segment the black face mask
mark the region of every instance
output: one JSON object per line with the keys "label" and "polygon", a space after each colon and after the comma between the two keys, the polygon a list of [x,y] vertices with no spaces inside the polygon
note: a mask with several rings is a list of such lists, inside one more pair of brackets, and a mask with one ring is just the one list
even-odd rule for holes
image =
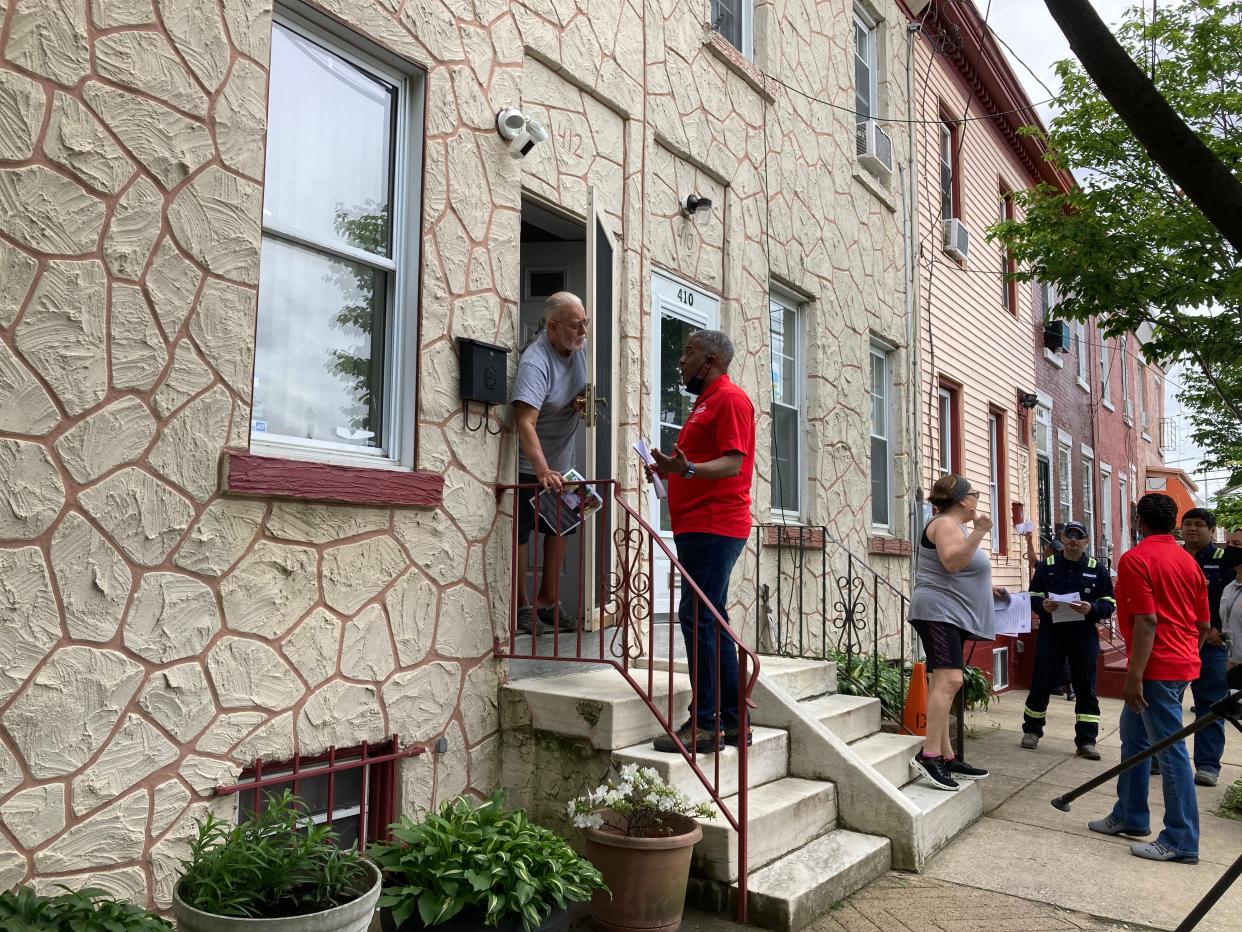
{"label": "black face mask", "polygon": [[[704,371],[710,368],[710,362],[705,362],[697,374],[688,379],[685,383],[685,388],[688,393],[695,396],[699,395],[703,392],[705,378]],[[709,360],[715,357],[708,357]]]}

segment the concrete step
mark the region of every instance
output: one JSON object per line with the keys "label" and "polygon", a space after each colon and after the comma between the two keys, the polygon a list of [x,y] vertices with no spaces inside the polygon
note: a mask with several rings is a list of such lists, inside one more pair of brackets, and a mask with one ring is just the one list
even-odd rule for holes
{"label": "concrete step", "polygon": [[[832,783],[794,778],[784,778],[752,789],[748,799],[748,843],[747,862],[751,871],[769,864],[836,827],[836,790]],[[715,820],[700,820],[704,838],[695,847],[693,865],[698,872],[712,879],[732,883],[738,876],[737,834],[718,810]],[[725,806],[737,816],[737,796],[724,799]]]}
{"label": "concrete step", "polygon": [[910,760],[922,745],[924,739],[919,736],[879,732],[852,744],[854,751],[866,762],[875,768],[886,779],[895,786],[902,787],[914,779],[915,774],[910,765]]}
{"label": "concrete step", "polygon": [[804,702],[803,706],[808,713],[814,716],[842,740],[848,743],[859,740],[879,731],[881,727],[881,701],[872,697],[835,694]]}
{"label": "concrete step", "polygon": [[[836,662],[762,655],[760,659],[760,671],[762,676],[782,687],[796,699],[806,699],[835,692],[837,687]],[[674,671],[688,675],[689,661],[683,657],[674,661]],[[656,670],[667,670],[669,661],[665,658],[655,658],[654,665]],[[639,660],[639,664],[645,668],[645,661]]]}
{"label": "concrete step", "polygon": [[781,932],[792,932],[803,928],[829,911],[833,905],[887,871],[892,863],[889,839],[838,829],[828,833],[749,876],[748,919],[750,923]]}
{"label": "concrete step", "polygon": [[[654,768],[666,782],[679,789],[695,802],[707,801],[711,798],[706,788],[682,755],[656,751],[649,741],[613,753],[614,765],[619,768],[630,763]],[[747,786],[754,787],[785,777],[788,772],[789,746],[787,731],[756,726],[753,730],[754,739],[747,756]],[[734,795],[738,789],[737,748],[727,746],[720,752],[719,775],[721,796]],[[698,755],[698,767],[710,779],[715,779],[715,756],[708,754]]]}
{"label": "concrete step", "polygon": [[[504,686],[502,692],[502,715],[507,726],[529,725],[536,729],[572,738],[586,738],[596,749],[614,751],[648,741],[665,731],[645,702],[614,668],[607,668],[588,672],[518,681]],[[686,716],[691,690],[688,677],[675,673],[673,680],[673,727],[679,726]],[[655,678],[653,704],[667,715],[669,682],[666,676]]]}
{"label": "concrete step", "polygon": [[902,788],[901,792],[919,808],[922,814],[920,821],[925,853],[928,858],[940,850],[982,815],[982,789],[979,781],[961,781],[961,789],[956,792],[947,792],[933,788],[924,780],[915,780]]}

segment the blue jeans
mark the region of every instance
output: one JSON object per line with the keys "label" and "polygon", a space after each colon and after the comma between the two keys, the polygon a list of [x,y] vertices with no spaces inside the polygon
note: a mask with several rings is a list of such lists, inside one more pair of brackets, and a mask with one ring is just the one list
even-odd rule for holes
{"label": "blue jeans", "polygon": [[[1164,828],[1157,840],[1182,856],[1199,856],[1199,816],[1192,771],[1184,740],[1163,751],[1159,754],[1165,811]],[[1151,747],[1146,720],[1156,741],[1162,740],[1182,728],[1182,705],[1187,682],[1143,680],[1143,690],[1148,709],[1140,716],[1127,706],[1123,708],[1120,721],[1123,761]],[[1141,832],[1150,829],[1148,799],[1151,761],[1147,760],[1119,775],[1117,785],[1118,798],[1112,814],[1125,828]]]}
{"label": "blue jeans", "polygon": [[[1225,697],[1228,691],[1226,677],[1228,648],[1224,645],[1205,645],[1200,649],[1201,671],[1199,678],[1191,683],[1196,720],[1209,714],[1212,705]],[[1194,767],[1219,775],[1225,743],[1225,723],[1222,719],[1198,732],[1194,738]]]}
{"label": "blue jeans", "polygon": [[[716,688],[719,681],[720,725],[721,730],[738,728],[738,661],[735,643],[726,635],[721,642],[718,637],[720,630],[711,611],[703,605],[690,586],[682,584],[678,615],[685,641],[688,661],[692,666],[692,686],[697,705],[697,720],[699,727],[710,730],[716,727]],[[728,621],[726,606],[731,572],[746,543],[745,539],[698,532],[674,535],[678,561],[724,620]],[[694,664],[697,641],[697,669]],[[716,665],[719,643],[719,671]]]}

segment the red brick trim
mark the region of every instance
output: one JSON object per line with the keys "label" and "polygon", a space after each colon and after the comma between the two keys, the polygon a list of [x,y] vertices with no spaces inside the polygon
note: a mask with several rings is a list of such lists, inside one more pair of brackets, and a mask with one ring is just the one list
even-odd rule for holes
{"label": "red brick trim", "polygon": [[878,554],[898,556],[912,556],[913,550],[910,540],[882,536],[872,536],[869,540],[868,553],[873,554]]}
{"label": "red brick trim", "polygon": [[226,492],[239,495],[274,497],[353,504],[434,507],[442,504],[444,479],[439,473],[372,469],[292,460],[234,452],[228,454],[224,464],[224,487]]}
{"label": "red brick trim", "polygon": [[780,546],[794,548],[801,546],[807,549],[822,549],[824,545],[824,537],[822,528],[815,527],[764,525],[764,546]]}

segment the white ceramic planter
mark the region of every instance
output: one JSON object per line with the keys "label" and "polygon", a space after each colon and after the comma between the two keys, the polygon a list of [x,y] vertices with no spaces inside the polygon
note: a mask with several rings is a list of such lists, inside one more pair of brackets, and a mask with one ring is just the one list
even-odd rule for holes
{"label": "white ceramic planter", "polygon": [[381,877],[378,868],[368,860],[365,865],[373,879],[371,886],[362,896],[350,902],[326,911],[301,916],[267,919],[254,919],[218,916],[200,911],[184,903],[180,898],[179,889],[174,893],[173,912],[179,932],[366,932],[371,924],[381,890]]}

